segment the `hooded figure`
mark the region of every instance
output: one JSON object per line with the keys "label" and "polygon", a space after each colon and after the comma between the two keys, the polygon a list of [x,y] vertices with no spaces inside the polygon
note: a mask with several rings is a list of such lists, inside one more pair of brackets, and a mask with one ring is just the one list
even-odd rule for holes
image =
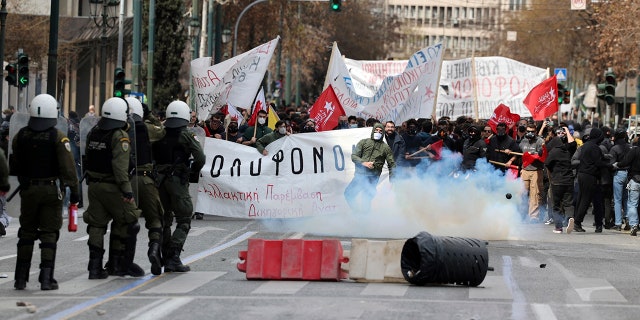
{"label": "hooded figure", "polygon": [[[377,183],[382,172],[383,167],[386,161],[389,172],[389,176],[392,181],[394,174],[395,164],[392,151],[388,145],[383,139],[384,133],[384,129],[382,123],[375,123],[372,129],[370,138],[366,138],[359,141],[352,154],[351,158],[355,165],[355,172],[353,180],[346,188],[344,193],[345,197],[353,212],[367,213],[370,209],[370,203],[375,195]],[[358,201],[358,197],[362,192],[362,202]]]}

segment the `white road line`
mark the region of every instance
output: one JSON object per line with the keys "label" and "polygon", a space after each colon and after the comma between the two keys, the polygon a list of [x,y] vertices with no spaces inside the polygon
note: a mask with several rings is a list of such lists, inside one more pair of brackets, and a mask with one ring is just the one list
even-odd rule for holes
{"label": "white road line", "polygon": [[[186,293],[196,289],[227,273],[225,272],[196,272],[192,271],[187,273],[177,274],[171,279],[161,284],[144,291],[141,293],[150,294],[171,294]],[[170,276],[168,275],[164,277]]]}
{"label": "white road line", "polygon": [[308,281],[267,281],[252,292],[252,294],[287,294],[291,295],[296,293],[306,285],[310,282]]}
{"label": "white road line", "polygon": [[11,254],[13,255],[9,255],[0,257],[0,261],[3,260],[10,259],[18,256],[16,255],[18,254]]}
{"label": "white road line", "polygon": [[360,295],[377,296],[404,296],[410,286],[405,284],[391,283],[370,283],[361,291]]}
{"label": "white road line", "polygon": [[486,276],[482,283],[479,287],[475,288],[469,288],[469,299],[493,299],[512,300],[513,298],[511,291],[507,286],[502,276]]}
{"label": "white road line", "polygon": [[174,298],[162,299],[137,310],[133,313],[131,313],[124,319],[149,320],[156,320],[164,318],[174,311],[187,304],[194,300],[194,298],[180,297],[176,297]]}
{"label": "white road line", "polygon": [[536,316],[537,319],[544,320],[557,320],[557,318],[548,304],[539,304],[533,303],[535,304],[531,304],[531,307]]}

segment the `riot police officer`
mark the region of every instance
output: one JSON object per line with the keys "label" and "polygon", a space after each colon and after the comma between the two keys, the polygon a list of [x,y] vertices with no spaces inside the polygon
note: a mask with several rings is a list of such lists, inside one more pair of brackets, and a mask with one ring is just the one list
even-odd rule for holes
{"label": "riot police officer", "polygon": [[148,230],[149,246],[147,255],[151,264],[151,270],[152,274],[157,275],[161,274],[162,268],[161,254],[162,240],[162,225],[163,211],[157,188],[154,181],[155,177],[152,158],[151,143],[162,139],[165,135],[165,131],[160,121],[143,108],[142,104],[139,100],[132,97],[127,97],[126,100],[131,110],[132,117],[135,123],[135,162],[135,170],[129,170],[134,173],[131,179],[132,186],[134,187],[135,197],[145,219],[145,226]]}
{"label": "riot police officer", "polygon": [[[193,210],[193,206],[188,187],[190,174],[198,175],[205,162],[205,157],[201,145],[190,131],[186,130],[190,117],[190,110],[188,105],[181,101],[174,101],[167,106],[165,126],[166,134],[164,138],[152,144],[153,157],[156,162],[158,174],[158,187],[164,211],[163,243],[162,248],[164,267],[164,272],[187,272],[191,269],[181,262],[180,255],[190,229],[191,217]],[[173,220],[172,213],[175,217],[176,223],[175,231],[171,235],[171,227]]]}
{"label": "riot police officer", "polygon": [[19,130],[12,140],[13,155],[11,165],[12,174],[17,174],[20,185],[21,204],[20,209],[20,227],[18,232],[17,257],[14,288],[18,290],[24,290],[29,279],[29,273],[35,240],[40,239],[41,256],[39,282],[42,290],[58,290],[58,284],[54,277],[54,272],[57,243],[62,225],[62,200],[65,187],[70,187],[70,203],[79,203],[77,175],[69,141],[66,134],[55,128],[58,117],[57,101],[49,94],[40,94],[32,99],[29,110],[30,116],[27,126]]}
{"label": "riot police officer", "polygon": [[111,232],[113,236],[110,247],[113,247],[113,260],[114,274],[121,276],[127,275],[141,276],[130,271],[135,253],[136,238],[140,228],[138,222],[140,211],[135,204],[133,192],[129,178],[130,142],[127,132],[127,102],[121,98],[109,98],[103,105],[101,111],[101,117],[98,124],[88,133],[86,147],[86,158],[89,205],[82,219],[87,223],[88,241],[90,257],[88,267],[89,279],[103,279],[108,277],[108,272],[103,268],[102,263],[104,251],[104,236],[106,232],[108,223],[113,220]]}

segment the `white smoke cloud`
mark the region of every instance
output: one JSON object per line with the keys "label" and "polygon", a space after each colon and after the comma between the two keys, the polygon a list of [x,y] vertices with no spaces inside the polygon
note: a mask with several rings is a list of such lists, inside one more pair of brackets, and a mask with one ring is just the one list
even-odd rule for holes
{"label": "white smoke cloud", "polygon": [[[409,177],[390,184],[384,174],[377,188],[377,193],[371,204],[371,212],[362,214],[345,213],[327,216],[315,216],[301,219],[269,220],[262,221],[269,230],[280,232],[300,232],[320,236],[396,239],[410,238],[423,231],[442,236],[456,236],[476,238],[487,240],[504,240],[518,237],[517,227],[520,223],[528,205],[525,192],[521,179],[508,178],[483,159],[479,160],[474,172],[460,172],[456,170],[460,166],[461,156],[445,151],[442,160],[433,162],[424,160]],[[506,197],[508,193],[512,194],[511,200]]]}

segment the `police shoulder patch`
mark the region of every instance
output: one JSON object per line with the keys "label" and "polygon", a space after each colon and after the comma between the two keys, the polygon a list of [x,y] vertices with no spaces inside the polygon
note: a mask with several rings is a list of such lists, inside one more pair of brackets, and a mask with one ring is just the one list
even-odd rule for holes
{"label": "police shoulder patch", "polygon": [[129,150],[129,143],[128,138],[126,141],[122,141],[121,139],[122,143],[121,146],[123,151],[125,151],[125,152]]}
{"label": "police shoulder patch", "polygon": [[64,143],[65,149],[69,152],[71,152],[71,148],[70,145],[68,138]]}
{"label": "police shoulder patch", "polygon": [[193,137],[195,141],[199,142],[199,138],[195,135],[193,135]]}

